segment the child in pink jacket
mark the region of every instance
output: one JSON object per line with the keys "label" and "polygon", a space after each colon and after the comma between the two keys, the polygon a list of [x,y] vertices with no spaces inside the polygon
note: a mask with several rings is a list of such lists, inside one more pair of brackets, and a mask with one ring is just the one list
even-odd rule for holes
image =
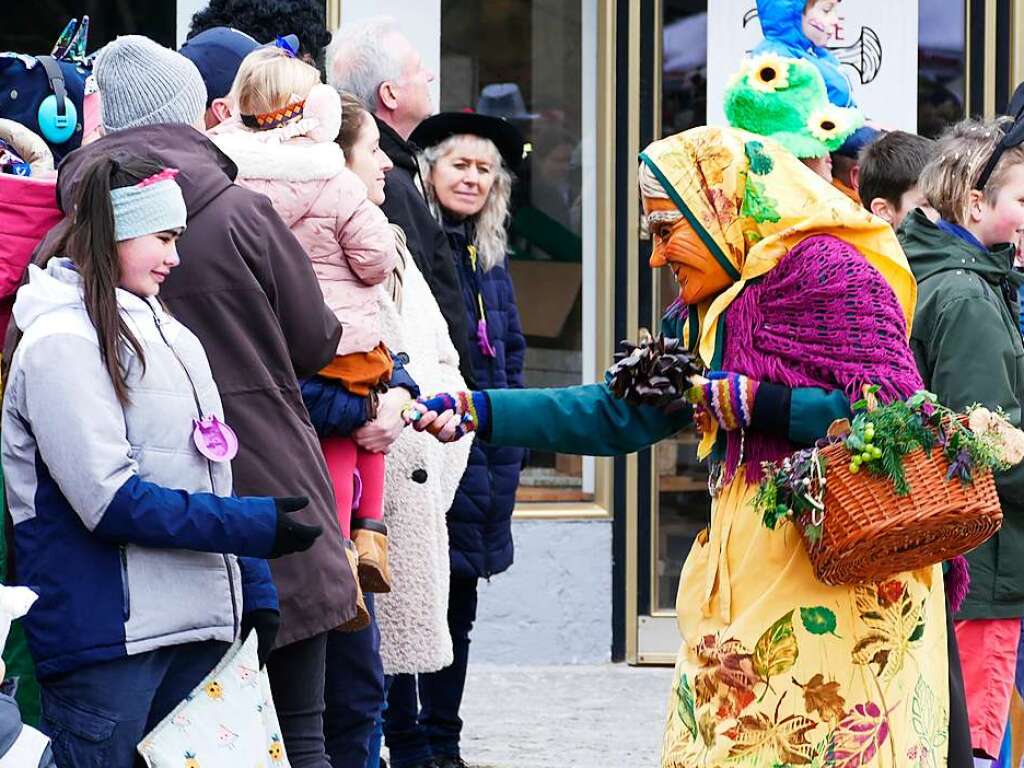
{"label": "child in pink jacket", "polygon": [[[237,183],[267,196],[309,254],[325,299],[344,327],[335,360],[319,375],[339,381],[350,393],[367,398],[369,418],[373,418],[377,393],[384,390],[392,374],[392,355],[383,343],[377,298],[378,286],[392,274],[398,259],[395,235],[383,212],[368,200],[364,183],[346,167],[343,152],[334,141],[341,127],[341,101],[335,90],[320,83],[318,71],[280,48],[267,47],[253,52],[242,62],[229,99],[239,115],[211,132],[211,139],[238,165]],[[346,538],[353,538],[358,556],[359,579],[364,592],[389,592],[386,528],[382,520],[384,454],[365,451],[349,437],[334,437],[321,440],[337,499],[339,521]]]}

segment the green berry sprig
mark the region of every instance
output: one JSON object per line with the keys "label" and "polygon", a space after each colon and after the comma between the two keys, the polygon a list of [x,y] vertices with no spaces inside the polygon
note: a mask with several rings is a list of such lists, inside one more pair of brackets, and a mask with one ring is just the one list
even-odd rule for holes
{"label": "green berry sprig", "polygon": [[865,421],[861,429],[850,433],[846,439],[846,445],[852,455],[848,468],[851,474],[857,474],[863,464],[870,463],[882,457],[882,450],[874,444],[875,436],[875,427],[871,421]]}

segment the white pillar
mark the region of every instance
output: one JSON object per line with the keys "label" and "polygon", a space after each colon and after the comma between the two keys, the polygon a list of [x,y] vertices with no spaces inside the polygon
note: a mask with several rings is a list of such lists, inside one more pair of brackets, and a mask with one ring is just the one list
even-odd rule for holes
{"label": "white pillar", "polygon": [[179,48],[185,40],[189,27],[191,19],[194,14],[208,5],[208,0],[177,0],[176,42]]}
{"label": "white pillar", "polygon": [[[342,24],[375,16],[384,15],[392,16],[421,56],[425,67],[435,74],[435,79],[432,85],[432,96],[435,106],[440,105],[440,50],[441,28],[441,0],[388,0],[384,2],[377,0],[345,0],[341,3],[342,13]],[[179,0],[180,4],[189,0]]]}

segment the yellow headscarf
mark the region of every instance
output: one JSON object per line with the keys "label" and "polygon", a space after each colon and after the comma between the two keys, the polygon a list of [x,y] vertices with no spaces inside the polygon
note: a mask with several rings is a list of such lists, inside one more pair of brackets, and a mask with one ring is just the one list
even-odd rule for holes
{"label": "yellow headscarf", "polygon": [[736,280],[729,288],[697,307],[700,320],[699,354],[709,366],[715,354],[718,319],[748,281],[770,272],[788,251],[809,235],[828,234],[851,244],[883,275],[902,307],[909,332],[916,302],[917,287],[906,258],[889,224],[860,207],[772,140],[739,129],[703,126],[651,143],[640,158],[728,274]]}

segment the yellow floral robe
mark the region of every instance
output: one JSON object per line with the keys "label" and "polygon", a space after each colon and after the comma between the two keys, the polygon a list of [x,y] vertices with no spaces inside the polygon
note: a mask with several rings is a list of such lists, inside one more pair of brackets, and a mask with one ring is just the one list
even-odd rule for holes
{"label": "yellow floral robe", "polygon": [[945,765],[949,707],[945,607],[941,565],[900,575],[880,584],[833,588],[816,580],[799,533],[790,523],[769,531],[751,505],[756,487],[744,482],[742,469],[715,501],[711,528],[700,535],[684,565],[677,600],[678,622],[683,638],[667,713],[661,768],[824,766],[831,768],[933,768]]}

